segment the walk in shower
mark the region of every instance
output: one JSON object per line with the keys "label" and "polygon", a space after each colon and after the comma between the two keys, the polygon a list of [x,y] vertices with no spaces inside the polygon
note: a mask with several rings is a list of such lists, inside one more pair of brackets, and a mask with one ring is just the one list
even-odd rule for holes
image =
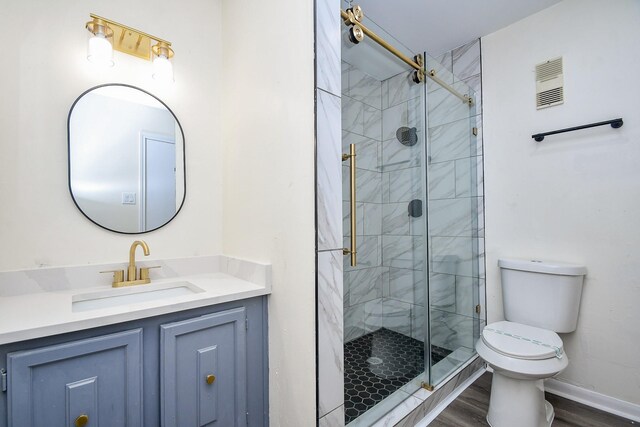
{"label": "walk in shower", "polygon": [[[482,253],[481,188],[478,177],[482,167],[475,126],[477,101],[472,90],[427,54],[422,54],[426,71],[435,74],[416,84],[415,69],[367,35],[358,43],[354,43],[353,25],[342,26],[342,80],[343,216],[345,254],[343,284],[345,424],[369,425],[422,387],[431,389],[475,355],[474,345],[482,325],[482,309],[479,304],[479,285],[484,273]],[[411,60],[417,55],[365,16],[361,23]]]}

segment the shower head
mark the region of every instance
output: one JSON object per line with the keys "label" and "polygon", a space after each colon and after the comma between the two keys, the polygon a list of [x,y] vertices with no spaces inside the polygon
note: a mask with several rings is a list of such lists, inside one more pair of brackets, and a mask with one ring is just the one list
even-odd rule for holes
{"label": "shower head", "polygon": [[396,136],[399,142],[404,145],[409,147],[415,145],[418,141],[417,132],[417,128],[413,127],[412,128],[406,127],[400,127],[396,132]]}

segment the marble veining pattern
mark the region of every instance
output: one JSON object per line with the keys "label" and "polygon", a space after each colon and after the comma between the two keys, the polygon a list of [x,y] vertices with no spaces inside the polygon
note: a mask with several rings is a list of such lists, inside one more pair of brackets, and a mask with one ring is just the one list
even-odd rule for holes
{"label": "marble veining pattern", "polygon": [[[430,98],[428,111],[429,117],[429,123],[430,127],[441,125],[463,119],[468,119],[470,115],[470,110],[469,106],[444,88],[439,88],[434,90],[429,94]],[[455,90],[463,94],[469,92],[466,85],[461,81],[452,85]],[[467,130],[469,130],[468,123]]]}
{"label": "marble veining pattern", "polygon": [[[381,203],[382,199],[382,174],[364,169],[357,168],[356,175],[357,202]],[[348,166],[342,166],[342,196],[343,201],[349,201],[350,193],[349,191],[350,187],[350,171]]]}
{"label": "marble veining pattern", "polygon": [[[380,236],[361,236],[357,238],[357,266],[351,267],[349,263],[350,255],[344,255],[344,271],[349,271],[361,269],[369,267],[376,267],[382,265],[381,250],[380,246],[381,244],[381,240]],[[350,247],[350,239],[346,237],[343,242],[345,248]]]}
{"label": "marble veining pattern", "polygon": [[413,236],[402,236],[384,235],[382,238],[382,262],[384,266],[418,270],[423,270],[424,264],[423,255],[424,257],[424,248],[422,236],[415,237]]}
{"label": "marble veining pattern", "polygon": [[410,218],[408,214],[408,203],[404,202],[399,203],[387,203],[382,205],[382,234],[389,235],[410,235],[410,227],[409,222]]}
{"label": "marble veining pattern", "polygon": [[474,75],[480,74],[480,40],[478,39],[453,50],[452,54],[453,74],[459,79],[463,80]]}
{"label": "marble veining pattern", "polygon": [[479,303],[477,294],[476,294],[479,287],[480,279],[476,277],[471,277],[457,276],[456,279],[455,293],[456,309],[456,313],[470,317],[477,317],[475,310],[475,305]]}
{"label": "marble veining pattern", "polygon": [[340,98],[318,89],[317,94],[317,186],[318,250],[324,250],[340,248],[342,239],[342,204],[341,195],[335,190],[341,188],[341,165],[339,160],[341,155],[341,132],[338,124],[340,116]]}
{"label": "marble veining pattern", "polygon": [[344,61],[341,61],[341,95],[344,95],[349,96],[349,71],[351,70],[352,66],[348,63]]}
{"label": "marble veining pattern", "polygon": [[412,80],[411,73],[403,72],[388,79],[383,82],[383,89],[382,108],[388,108],[421,96],[422,86],[414,83]]}
{"label": "marble veining pattern", "polygon": [[373,139],[380,140],[382,132],[382,113],[380,109],[366,105],[365,104],[363,114],[363,131],[364,135],[368,137]]}
{"label": "marble veining pattern", "polygon": [[342,405],[332,411],[319,419],[319,427],[337,427],[344,426],[345,418],[344,405]]}
{"label": "marble veining pattern", "polygon": [[430,144],[429,151],[430,161],[434,163],[466,158],[476,154],[477,148],[470,129],[470,120],[467,118],[463,118],[457,121],[442,125],[434,126],[429,128],[429,136]]}
{"label": "marble veining pattern", "polygon": [[374,300],[364,303],[364,326],[365,332],[372,332],[382,328],[383,315],[383,311],[382,298]]}
{"label": "marble veining pattern", "polygon": [[364,105],[363,103],[344,95],[342,97],[342,115],[341,113],[342,130],[362,135],[364,134]]}
{"label": "marble veining pattern", "polygon": [[379,110],[381,106],[381,82],[368,75],[356,67],[352,67],[349,71],[349,95],[353,98]]}
{"label": "marble veining pattern", "polygon": [[474,328],[474,319],[469,317],[431,308],[431,344],[451,350],[455,350],[459,347],[474,348],[475,343],[473,334]]}
{"label": "marble veining pattern", "polygon": [[428,184],[429,191],[428,194],[430,200],[437,199],[446,199],[456,197],[456,175],[455,162],[447,161],[448,162],[434,163],[429,165],[428,172],[429,179]]}
{"label": "marble veining pattern", "polygon": [[[364,309],[365,303],[359,304],[345,308],[344,313],[344,342],[347,343],[365,334],[365,311]],[[347,296],[344,301],[348,301]]]}
{"label": "marble veining pattern", "polygon": [[407,103],[405,102],[383,110],[382,117],[382,140],[384,141],[395,138],[397,129],[400,127],[408,125],[408,116]]}
{"label": "marble veining pattern", "polygon": [[319,400],[319,414],[322,417],[344,403],[340,391],[344,386],[343,327],[343,317],[342,256],[338,251],[318,252],[318,368],[323,374],[318,378]]}
{"label": "marble veining pattern", "polygon": [[430,279],[430,283],[429,287],[430,291],[430,302],[432,307],[440,309],[444,311],[450,311],[455,310],[457,300],[456,279],[455,275],[448,274],[432,273]]}
{"label": "marble veining pattern", "polygon": [[340,97],[341,91],[340,62],[341,52],[341,34],[340,30],[341,22],[335,15],[339,7],[339,0],[324,0],[316,2],[316,18],[315,25],[316,47],[316,73],[317,87],[335,95]]}
{"label": "marble veining pattern", "polygon": [[[468,237],[443,237],[435,236],[431,238],[432,258],[437,259],[446,259],[446,257],[453,258],[456,260],[454,273],[458,275],[473,276],[473,264],[477,255],[474,258],[474,250],[477,246],[477,242],[474,242],[474,238]],[[448,263],[432,262],[432,271],[438,273],[446,273],[451,274],[450,265]]]}
{"label": "marble veining pattern", "polygon": [[452,51],[448,51],[432,59],[431,57],[427,57],[427,65],[430,70],[435,66],[443,68],[449,72],[449,73],[453,73],[452,55]]}
{"label": "marble veining pattern", "polygon": [[[419,143],[413,146],[405,146],[399,142],[395,135],[392,139],[383,142],[381,152],[381,163],[383,171],[390,171],[420,166],[422,162],[422,144]],[[418,141],[421,141],[423,137],[421,130],[417,129]]]}
{"label": "marble veining pattern", "polygon": [[402,268],[389,267],[389,297],[401,301],[415,305],[426,306],[426,297],[425,290],[426,286],[425,271]]}
{"label": "marble veining pattern", "polygon": [[378,203],[363,203],[364,215],[364,235],[376,235],[378,236],[382,234],[382,205]]}
{"label": "marble veining pattern", "polygon": [[411,304],[393,299],[384,299],[382,304],[383,308],[382,326],[387,329],[391,330],[407,336],[411,336]]}
{"label": "marble veining pattern", "polygon": [[437,236],[463,236],[472,237],[475,231],[473,227],[473,222],[475,210],[475,199],[469,198],[457,198],[455,199],[442,199],[430,201],[430,212],[429,225],[432,235]]}
{"label": "marble veining pattern", "polygon": [[[317,184],[318,249],[334,249],[343,247],[342,220],[342,163],[340,158],[342,150],[342,128],[362,135],[364,131],[364,104],[347,97],[340,99],[343,89],[347,90],[349,67],[341,64],[341,22],[336,15],[340,0],[316,0],[315,5],[316,85],[325,92],[317,89],[317,123],[316,130],[317,152],[316,158]],[[339,427],[344,425],[343,389],[344,373],[343,357],[344,329],[344,317],[343,260],[341,251],[318,252],[317,290],[318,300],[318,367],[320,374],[318,378],[318,407],[319,425],[324,426]],[[377,149],[374,144],[373,164],[377,163]]]}
{"label": "marble veining pattern", "polygon": [[352,306],[361,303],[381,298],[383,290],[383,282],[388,276],[384,274],[387,269],[382,267],[374,267],[351,271],[345,274],[345,280],[348,284],[349,288],[349,304]]}
{"label": "marble veining pattern", "polygon": [[422,187],[422,172],[421,168],[418,167],[389,172],[389,202],[393,203],[402,202],[409,202],[414,199],[422,199],[423,188]]}
{"label": "marble veining pattern", "polygon": [[[351,132],[343,131],[342,134],[342,153],[349,153],[350,148],[350,144],[355,144],[357,155],[357,167],[360,169],[365,169],[373,171],[379,171],[380,167],[380,142],[376,140],[363,135],[356,134]],[[349,161],[344,161],[342,165],[347,165]]]}

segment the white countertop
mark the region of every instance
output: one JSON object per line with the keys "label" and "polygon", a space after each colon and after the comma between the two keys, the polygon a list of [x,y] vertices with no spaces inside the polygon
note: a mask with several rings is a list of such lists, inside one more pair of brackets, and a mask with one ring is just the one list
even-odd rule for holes
{"label": "white countertop", "polygon": [[[27,293],[0,296],[0,345],[20,341],[123,322],[185,310],[265,295],[271,293],[270,266],[238,261],[234,266],[230,265],[236,261],[225,257],[216,257],[224,261],[215,260],[222,266],[221,271],[186,275],[177,275],[153,280],[150,285],[138,285],[119,289],[125,290],[144,287],[150,289],[177,282],[187,282],[199,288],[204,292],[134,303],[74,312],[72,304],[74,295],[85,294],[113,289],[108,285],[88,287],[45,290],[38,292],[33,289]],[[258,278],[250,281],[245,278]],[[65,273],[70,274],[68,267]],[[170,262],[166,261],[167,265],[171,266]],[[243,264],[236,268],[238,263]]]}

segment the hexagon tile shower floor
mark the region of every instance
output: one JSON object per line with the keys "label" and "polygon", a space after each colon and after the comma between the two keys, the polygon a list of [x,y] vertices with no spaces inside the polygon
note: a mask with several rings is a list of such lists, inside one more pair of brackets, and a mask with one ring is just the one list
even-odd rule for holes
{"label": "hexagon tile shower floor", "polygon": [[[420,374],[424,371],[424,343],[420,341],[388,329],[382,328],[345,344],[345,422],[349,423]],[[433,364],[449,355],[450,351],[432,345],[432,354]]]}

